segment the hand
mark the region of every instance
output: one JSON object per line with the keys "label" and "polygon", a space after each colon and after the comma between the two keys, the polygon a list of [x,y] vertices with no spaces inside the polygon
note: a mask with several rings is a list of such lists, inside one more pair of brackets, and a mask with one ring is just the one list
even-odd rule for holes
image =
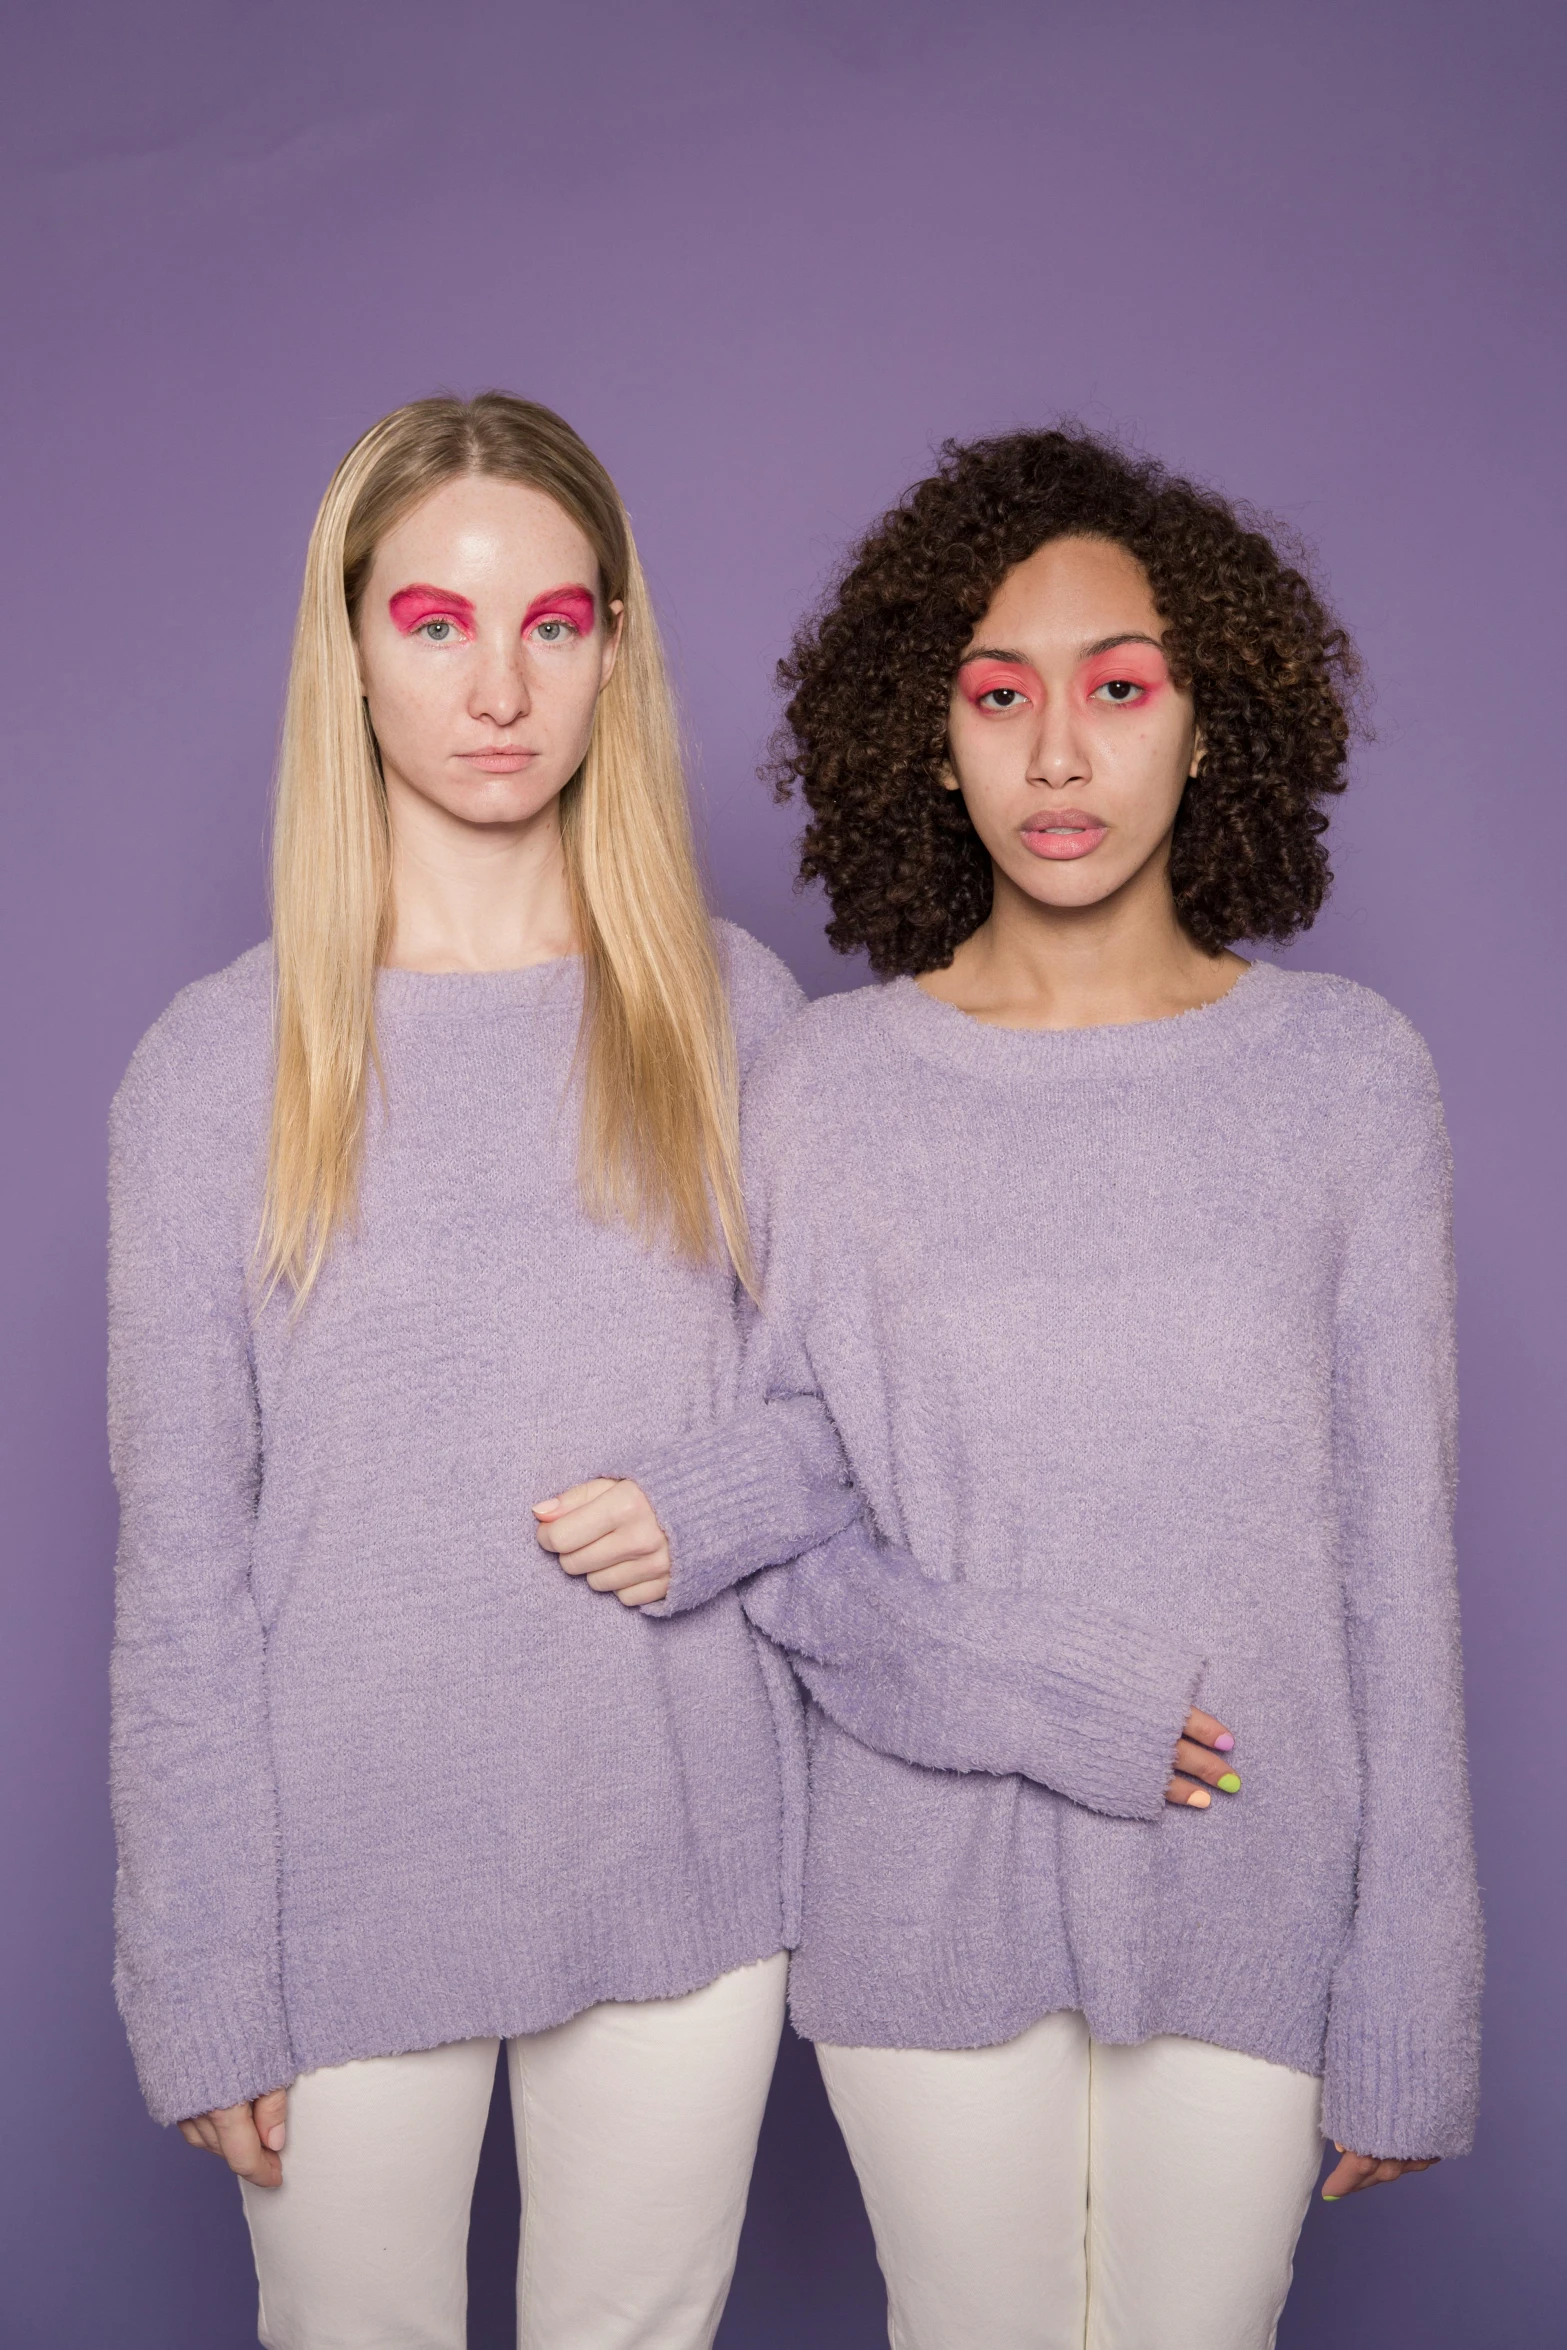
{"label": "hand", "polygon": [[1210,1787],[1232,1795],[1240,1792],[1241,1781],[1230,1760],[1235,1740],[1218,1719],[1194,1709],[1189,1713],[1175,1751],[1175,1774],[1164,1791],[1167,1804],[1204,1809],[1211,1805]]}
{"label": "hand", "polygon": [[672,1569],[668,1543],[646,1496],[633,1480],[599,1478],[568,1489],[565,1493],[534,1505],[540,1545],[557,1555],[566,1574],[585,1577],[591,1589],[614,1593],[627,1608],[655,1604],[667,1597]]}
{"label": "hand", "polygon": [[286,2139],[286,2089],[277,2089],[249,2101],[180,2121],[177,2127],[188,2144],[222,2157],[236,2176],[269,2189],[282,2184],[281,2152]]}
{"label": "hand", "polygon": [[1335,2150],[1342,2158],[1320,2190],[1324,2201],[1336,2201],[1376,2184],[1389,2183],[1405,2174],[1430,2169],[1439,2158],[1411,2160],[1366,2156],[1347,2151],[1335,2141]]}

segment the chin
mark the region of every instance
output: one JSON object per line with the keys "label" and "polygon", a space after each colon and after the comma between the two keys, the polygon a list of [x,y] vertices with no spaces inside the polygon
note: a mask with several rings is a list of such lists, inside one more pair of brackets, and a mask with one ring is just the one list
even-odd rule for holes
{"label": "chin", "polygon": [[1071,866],[1041,869],[1035,864],[1027,874],[1010,875],[1020,893],[1039,905],[1062,910],[1083,909],[1102,903],[1117,892],[1128,876],[1090,870],[1094,861],[1092,855]]}

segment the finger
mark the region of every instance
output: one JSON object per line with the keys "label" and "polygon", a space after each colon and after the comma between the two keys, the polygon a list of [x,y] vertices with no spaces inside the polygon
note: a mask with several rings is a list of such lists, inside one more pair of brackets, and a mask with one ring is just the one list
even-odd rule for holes
{"label": "finger", "polygon": [[1232,1767],[1228,1756],[1184,1738],[1177,1743],[1174,1759],[1177,1769],[1231,1795],[1240,1792],[1241,1780]]}
{"label": "finger", "polygon": [[1188,1714],[1184,1727],[1184,1737],[1223,1753],[1231,1752],[1236,1744],[1233,1735],[1221,1721],[1200,1709],[1194,1709]]}
{"label": "finger", "polygon": [[1172,1806],[1205,1809],[1211,1805],[1212,1797],[1208,1789],[1191,1779],[1175,1776],[1168,1782],[1165,1792],[1165,1801]]}
{"label": "finger", "polygon": [[617,1595],[622,1605],[629,1607],[638,1607],[658,1603],[667,1597],[670,1585],[670,1576],[666,1573],[655,1580],[634,1585],[620,1591]]}
{"label": "finger", "polygon": [[621,1591],[640,1581],[650,1580],[662,1574],[667,1579],[670,1563],[666,1552],[660,1544],[653,1553],[617,1560],[612,1564],[595,1570],[587,1576],[589,1587],[596,1591]]}
{"label": "finger", "polygon": [[624,1548],[661,1539],[661,1528],[637,1485],[623,1481],[611,1486],[606,1493],[538,1528],[537,1537],[542,1547],[558,1554],[576,1553],[593,1542],[620,1539]]}
{"label": "finger", "polygon": [[667,1563],[668,1552],[664,1537],[655,1527],[644,1534],[632,1535],[624,1532],[608,1535],[560,1559],[559,1564],[567,1574],[594,1576],[623,1566],[640,1567],[647,1573]]}
{"label": "finger", "polygon": [[189,2142],[199,2145],[203,2150],[222,2158],[222,2146],[210,2114],[193,2117],[188,2127],[195,2131],[195,2137]]}
{"label": "finger", "polygon": [[208,2145],[195,2118],[179,2121],[177,2126],[182,2137],[188,2145],[199,2150],[216,2151],[215,2147]]}
{"label": "finger", "polygon": [[547,1497],[533,1505],[534,1514],[541,1520],[556,1518],[562,1513],[596,1497],[612,1487],[616,1480],[605,1478],[595,1478],[584,1483],[573,1486],[558,1495]]}
{"label": "finger", "polygon": [[280,2089],[263,2095],[255,2100],[253,2108],[255,2127],[262,2144],[274,2152],[281,2153],[286,2142],[286,2123],[287,2089]]}
{"label": "finger", "polygon": [[551,1521],[539,1524],[536,1537],[542,1547],[558,1554],[576,1551],[586,1544],[611,1534],[625,1522],[630,1513],[616,1498],[617,1488],[613,1487],[583,1504],[561,1512]]}
{"label": "finger", "polygon": [[224,2159],[234,2174],[260,2186],[275,2186],[281,2183],[282,2172],[279,2157],[263,2145],[257,2132],[251,2106],[247,2104],[217,2111],[211,2117],[217,2130]]}
{"label": "finger", "polygon": [[1322,2198],[1327,2201],[1337,2201],[1362,2190],[1369,2182],[1372,2173],[1377,2166],[1374,2160],[1349,2152],[1342,2152],[1341,2157],[1321,2189]]}

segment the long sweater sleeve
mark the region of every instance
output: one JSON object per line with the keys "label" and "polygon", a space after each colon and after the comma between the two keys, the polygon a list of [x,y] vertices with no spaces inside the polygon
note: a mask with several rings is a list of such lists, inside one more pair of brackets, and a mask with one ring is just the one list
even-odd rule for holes
{"label": "long sweater sleeve", "polygon": [[1409,2159],[1465,2153],[1472,2142],[1478,2082],[1481,1922],[1470,1840],[1456,1573],[1451,1525],[1455,1472],[1455,1396],[1449,1157],[1435,1079],[1422,1046],[1409,1036],[1405,1067],[1391,1076],[1377,1125],[1386,1121],[1379,1182],[1353,1234],[1341,1289],[1335,1380],[1335,1441],[1344,1595],[1363,1790],[1353,1929],[1331,1984],[1323,2129],[1360,2153]]}
{"label": "long sweater sleeve", "polygon": [[741,1593],[748,1617],[781,1647],[821,1709],[862,1744],[926,1768],[1027,1776],[1088,1809],[1126,1819],[1157,1819],[1162,1809],[1176,1743],[1202,1669],[1202,1652],[1190,1643],[1107,1610],[1070,1603],[1045,1591],[1002,1592],[936,1579],[860,1521],[808,1555],[749,1581]]}
{"label": "long sweater sleeve", "polygon": [[[616,1473],[633,1479],[648,1497],[669,1543],[672,1569],[670,1599],[647,1612],[658,1615],[687,1612],[763,1569],[782,1564],[827,1542],[855,1521],[861,1507],[836,1429],[818,1393],[755,1393],[740,1409],[688,1435],[630,1460]],[[753,1389],[763,1385],[760,1343],[750,1349]]]}
{"label": "long sweater sleeve", "polygon": [[229,1153],[158,1038],[143,1047],[116,1102],[111,1129],[110,1440],[121,1511],[113,1672],[112,1793],[119,1848],[116,1991],[147,2100],[156,2120],[172,2121],[285,2085],[295,2072],[281,1994],[276,1802],[263,1687],[263,1636],[249,1578],[260,1470],[260,1433],[248,1341],[241,1206],[221,1180]]}
{"label": "long sweater sleeve", "polygon": [[1205,1660],[1192,1641],[1090,1604],[1074,1603],[1031,1581],[1004,1592],[929,1573],[904,1547],[880,1538],[855,1486],[842,1439],[818,1386],[810,1346],[811,1307],[824,1285],[812,1263],[809,1196],[798,1196],[799,1173],[765,1114],[747,1121],[747,1186],[764,1309],[747,1309],[746,1406],[721,1422],[631,1466],[670,1541],[671,1593],[651,1614],[683,1614],[739,1582],[748,1617],[780,1648],[821,1708],[861,1743],[928,1769],[1026,1775],[1096,1812],[1145,1820],[1159,1817],[1178,1739]]}

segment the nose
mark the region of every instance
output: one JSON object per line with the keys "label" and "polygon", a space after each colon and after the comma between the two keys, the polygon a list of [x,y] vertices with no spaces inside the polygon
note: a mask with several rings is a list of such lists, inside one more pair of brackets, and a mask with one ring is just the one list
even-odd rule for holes
{"label": "nose", "polygon": [[1031,750],[1028,781],[1058,791],[1091,780],[1092,769],[1088,746],[1068,696],[1052,693],[1045,698]]}
{"label": "nose", "polygon": [[528,714],[531,707],[521,637],[513,636],[506,639],[486,639],[482,657],[473,674],[468,714],[504,729]]}

